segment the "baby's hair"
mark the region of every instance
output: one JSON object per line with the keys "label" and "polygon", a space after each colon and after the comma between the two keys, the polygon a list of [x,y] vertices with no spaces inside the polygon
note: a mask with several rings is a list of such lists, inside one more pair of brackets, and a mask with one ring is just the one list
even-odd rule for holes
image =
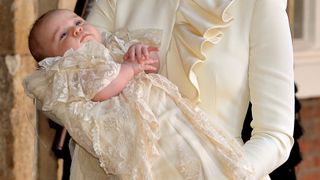
{"label": "baby's hair", "polygon": [[31,54],[38,63],[40,61],[47,57],[42,53],[41,49],[43,45],[39,42],[39,38],[36,36],[38,35],[37,33],[38,29],[44,21],[47,16],[59,10],[55,9],[47,12],[42,15],[37,19],[36,20],[32,26],[28,37],[28,46]]}

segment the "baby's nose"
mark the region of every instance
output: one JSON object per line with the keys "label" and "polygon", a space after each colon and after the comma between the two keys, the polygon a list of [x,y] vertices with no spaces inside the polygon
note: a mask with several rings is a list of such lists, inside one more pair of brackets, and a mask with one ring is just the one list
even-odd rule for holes
{"label": "baby's nose", "polygon": [[73,28],[73,34],[74,36],[78,36],[80,32],[81,33],[83,30],[84,29],[80,26],[77,26]]}

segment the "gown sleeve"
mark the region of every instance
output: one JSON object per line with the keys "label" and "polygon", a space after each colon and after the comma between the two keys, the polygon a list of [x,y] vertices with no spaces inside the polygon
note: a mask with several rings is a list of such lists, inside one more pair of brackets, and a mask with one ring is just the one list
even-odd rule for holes
{"label": "gown sleeve", "polygon": [[26,94],[37,101],[37,108],[42,111],[50,118],[62,126],[66,127],[71,136],[83,147],[94,155],[91,133],[92,125],[92,116],[91,111],[100,103],[91,101],[95,94],[110,83],[118,75],[120,68],[120,64],[114,62],[108,51],[103,45],[93,42],[89,42],[76,51],[71,49],[66,52],[63,57],[59,57],[47,58],[39,63],[40,68],[24,79],[23,83]]}
{"label": "gown sleeve", "polygon": [[109,84],[112,80],[116,78],[120,70],[120,64],[114,62],[108,50],[104,46],[92,41],[87,43],[79,49],[75,51],[76,50],[71,49],[66,52],[63,57],[57,57],[45,59],[39,63],[40,69],[25,79],[24,83],[27,94],[32,97],[37,99],[41,103],[42,107],[41,110],[48,111],[53,108],[57,102],[68,103],[79,100],[90,101],[95,95],[98,92]]}

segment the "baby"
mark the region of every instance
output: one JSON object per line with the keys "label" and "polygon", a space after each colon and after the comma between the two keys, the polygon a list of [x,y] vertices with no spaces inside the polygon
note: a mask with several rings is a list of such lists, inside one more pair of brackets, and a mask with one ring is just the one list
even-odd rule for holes
{"label": "baby", "polygon": [[[102,36],[94,27],[72,12],[67,10],[55,10],[47,13],[38,19],[31,30],[29,38],[29,45],[31,53],[39,63],[40,68],[25,79],[24,84],[26,93],[37,100],[37,108],[45,112],[50,118],[66,127],[72,138],[93,156],[99,159],[100,163],[106,174],[121,178],[158,179],[247,179],[253,175],[250,165],[244,162],[244,154],[242,148],[225,130],[218,126],[219,122],[212,124],[203,112],[181,96],[176,86],[164,77],[153,73],[147,74],[143,71],[157,72],[160,63],[156,55],[158,48],[154,46],[160,38],[153,30],[142,30]],[[121,65],[113,60],[119,59],[119,53],[124,61]],[[151,46],[136,42],[150,42]]]}

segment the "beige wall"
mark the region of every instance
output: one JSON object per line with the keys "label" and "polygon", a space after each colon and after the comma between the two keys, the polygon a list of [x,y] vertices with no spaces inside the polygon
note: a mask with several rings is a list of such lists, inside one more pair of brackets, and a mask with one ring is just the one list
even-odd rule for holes
{"label": "beige wall", "polygon": [[28,73],[34,69],[34,63],[28,52],[26,44],[27,30],[35,17],[33,4],[28,4],[27,1],[19,0],[14,1],[2,0],[0,3],[0,24],[1,28],[0,35],[0,63],[1,61],[0,72],[1,75],[0,80],[0,105],[1,109],[0,114],[0,155],[0,179],[32,179],[37,171],[34,168],[33,163],[36,158],[36,140],[35,136],[36,130],[35,108],[33,106],[32,100],[25,97],[22,85],[22,78]]}

